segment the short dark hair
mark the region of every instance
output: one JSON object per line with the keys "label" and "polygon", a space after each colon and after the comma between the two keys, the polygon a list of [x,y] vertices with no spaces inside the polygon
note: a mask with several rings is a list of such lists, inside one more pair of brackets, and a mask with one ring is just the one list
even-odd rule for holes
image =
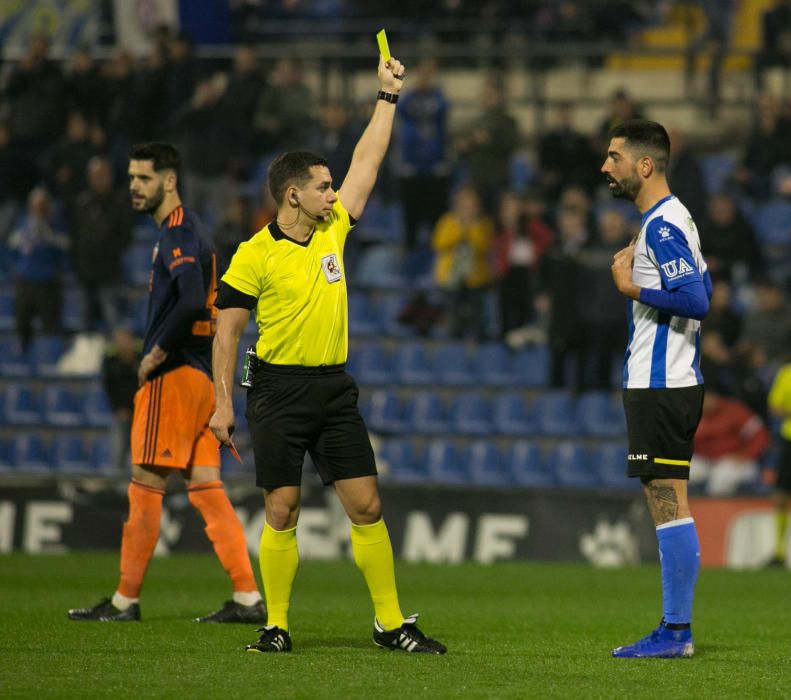
{"label": "short dark hair", "polygon": [[174,170],[178,176],[181,166],[181,157],[177,148],[170,143],[162,142],[148,142],[135,145],[129,150],[129,156],[130,160],[147,160],[152,161],[154,171],[159,172],[166,170]]}
{"label": "short dark hair", "polygon": [[305,151],[286,152],[278,157],[270,164],[268,171],[268,185],[275,202],[279,205],[288,187],[292,184],[302,186],[311,179],[310,168],[316,166],[326,167],[328,164],[327,160],[317,154]]}
{"label": "short dark hair", "polygon": [[654,161],[657,171],[661,173],[667,169],[670,153],[670,140],[666,130],[660,123],[642,119],[631,119],[623,122],[610,131],[610,138],[623,138],[630,149],[635,150],[650,156]]}

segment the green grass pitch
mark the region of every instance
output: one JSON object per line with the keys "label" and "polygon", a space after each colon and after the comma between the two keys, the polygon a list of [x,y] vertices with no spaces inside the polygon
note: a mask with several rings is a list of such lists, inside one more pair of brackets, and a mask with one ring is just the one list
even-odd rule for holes
{"label": "green grass pitch", "polygon": [[217,608],[230,595],[224,573],[211,555],[178,555],[152,561],[142,599],[143,624],[76,623],[66,619],[67,608],[94,604],[116,584],[117,553],[79,554],[61,556],[0,555],[0,698],[311,698],[664,698],[775,698],[791,696],[791,573],[784,571],[743,572],[703,570],[698,585],[694,632],[699,653],[691,660],[615,660],[608,655],[612,647],[633,641],[654,627],[660,615],[659,571],[655,565],[610,571],[572,565],[525,564],[437,566],[397,564],[403,612],[421,611],[421,626],[449,646],[446,657],[430,657],[380,650],[371,643],[372,611],[361,576],[351,562],[303,562],[295,588],[290,621],[295,650],[289,655],[244,654],[243,647],[257,637],[252,626],[196,624],[189,619]]}

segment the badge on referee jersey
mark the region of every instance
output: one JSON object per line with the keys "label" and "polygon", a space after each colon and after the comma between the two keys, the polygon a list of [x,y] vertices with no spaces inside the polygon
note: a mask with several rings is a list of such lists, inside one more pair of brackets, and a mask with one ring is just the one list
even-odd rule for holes
{"label": "badge on referee jersey", "polygon": [[322,258],[321,263],[326,278],[329,283],[333,283],[338,281],[342,278],[341,268],[337,258],[336,254],[332,253]]}

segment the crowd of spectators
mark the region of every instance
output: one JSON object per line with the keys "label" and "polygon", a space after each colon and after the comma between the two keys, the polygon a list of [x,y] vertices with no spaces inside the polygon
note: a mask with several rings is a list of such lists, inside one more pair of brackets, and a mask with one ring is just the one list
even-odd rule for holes
{"label": "crowd of spectators", "polygon": [[[2,274],[14,282],[18,330],[22,345],[29,346],[36,316],[44,333],[60,333],[64,278],[76,281],[84,296],[82,330],[110,334],[125,323],[121,262],[135,230],[125,190],[126,151],[132,143],[156,138],[174,141],[184,153],[183,195],[208,223],[223,266],[241,241],[270,221],[275,206],[265,187],[265,164],[278,151],[302,147],[324,154],[337,178],[346,172],[371,100],[357,106],[315,94],[298,60],[287,56],[265,63],[249,45],[238,45],[231,60],[198,60],[189,37],[161,29],[149,54],[137,60],[121,49],[100,62],[83,46],[61,62],[50,60],[47,37],[35,36],[21,61],[6,64],[0,77],[0,243],[6,250]],[[624,341],[623,304],[610,282],[611,255],[634,236],[640,221],[602,191],[598,170],[611,128],[627,118],[651,115],[624,89],[615,90],[599,123],[586,134],[575,128],[574,103],[556,104],[544,130],[530,143],[523,138],[505,82],[496,69],[484,75],[471,118],[451,133],[452,102],[443,90],[442,67],[432,58],[410,66],[410,80],[398,106],[397,128],[387,170],[379,181],[379,197],[401,207],[404,224],[400,258],[408,283],[431,280],[433,297],[420,284],[401,316],[425,336],[442,331],[457,339],[501,339],[512,348],[545,341],[551,352],[551,387],[579,390],[614,388]],[[670,185],[694,216],[715,284],[711,314],[705,322],[701,353],[706,381],[766,419],[766,392],[789,335],[789,279],[768,256],[749,214],[758,206],[791,197],[791,111],[777,97],[763,91],[756,100],[754,124],[740,145],[738,161],[713,193],[705,182],[701,159],[678,128],[671,131]],[[451,17],[504,16],[518,3],[536,22],[578,33],[580,40],[618,3],[472,2],[443,2]],[[269,2],[236,3],[236,19],[255,17]],[[656,3],[628,3],[633,21],[657,11]],[[313,3],[277,3],[285,14],[315,11]],[[528,173],[517,176],[513,165],[528,162]],[[414,2],[416,17],[430,4]]]}

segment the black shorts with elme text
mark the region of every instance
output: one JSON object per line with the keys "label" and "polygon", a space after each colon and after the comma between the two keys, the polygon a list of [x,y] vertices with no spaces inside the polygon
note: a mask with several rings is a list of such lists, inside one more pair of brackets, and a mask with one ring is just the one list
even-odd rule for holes
{"label": "black shorts with elme text", "polygon": [[305,452],[309,453],[324,484],[330,484],[334,481],[377,474],[375,458],[366,427],[358,409],[358,388],[352,377],[345,372],[343,365],[312,367],[276,365],[258,362],[254,372],[252,388],[248,390],[246,416],[252,438],[256,470],[256,484],[268,491],[283,486],[300,486]]}
{"label": "black shorts with elme text", "polygon": [[688,387],[656,389],[625,389],[622,394],[627,425],[629,448],[627,474],[631,477],[689,479],[689,462],[692,456],[694,436],[701,418],[704,392],[702,385]]}

